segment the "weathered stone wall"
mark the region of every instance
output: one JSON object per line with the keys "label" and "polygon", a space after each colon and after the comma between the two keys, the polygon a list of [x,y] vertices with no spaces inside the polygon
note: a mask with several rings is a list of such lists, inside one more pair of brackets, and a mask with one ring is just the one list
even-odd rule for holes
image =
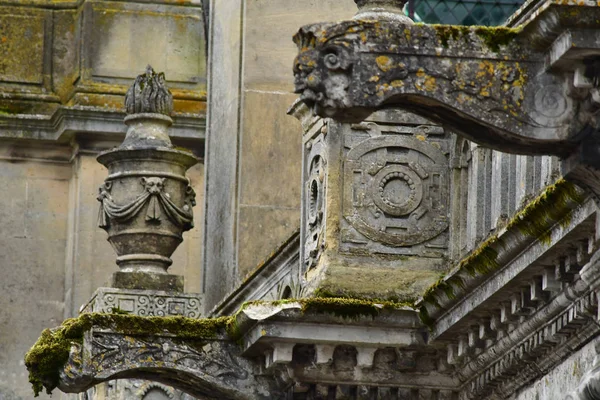
{"label": "weathered stone wall", "polygon": [[592,369],[594,358],[596,354],[594,347],[594,343],[592,342],[575,352],[552,370],[542,378],[534,382],[528,387],[518,392],[512,399],[517,400],[564,400],[566,395],[576,389],[585,373]]}
{"label": "weathered stone wall", "polygon": [[208,176],[205,231],[212,234],[206,236],[205,268],[206,272],[205,288],[207,310],[211,308],[263,262],[276,247],[287,239],[300,227],[301,126],[285,112],[297,96],[293,92],[292,65],[296,50],[291,38],[301,24],[352,17],[357,10],[353,0],[298,1],[288,0],[211,1],[211,37],[212,49],[209,61],[212,69],[209,75],[209,116],[206,160]]}
{"label": "weathered stone wall", "polygon": [[475,248],[495,229],[506,225],[515,213],[530,201],[547,186],[555,182],[559,175],[559,158],[547,156],[522,156],[494,151],[465,140],[458,138],[454,147],[453,166],[453,190],[451,210],[453,232],[451,250],[452,258],[456,260]]}
{"label": "weathered stone wall", "polygon": [[[191,148],[198,156],[203,157],[206,101],[206,39],[201,2],[196,0],[131,2],[84,0],[0,0],[0,183],[0,262],[2,273],[0,286],[0,399],[29,399],[33,397],[23,360],[24,355],[43,329],[55,326],[64,319],[75,315],[97,287],[105,285],[111,273],[117,270],[114,251],[106,240],[106,233],[97,227],[99,186],[108,172],[94,160],[98,152],[118,144],[125,134],[123,97],[132,80],[150,64],[164,73],[175,99],[172,132],[174,144]],[[201,279],[203,165],[197,165],[188,174],[197,193],[196,228],[184,235],[186,240],[175,253],[172,273],[186,275],[186,291],[199,292]],[[53,398],[67,398],[63,394],[55,393]]]}
{"label": "weathered stone wall", "polygon": [[[97,287],[105,285],[112,273],[117,270],[114,251],[106,240],[106,233],[97,227],[98,205],[96,199],[98,187],[107,174],[106,169],[95,161],[95,151],[80,149],[77,154],[71,146],[58,146],[46,144],[42,147],[15,143],[0,142],[0,185],[5,189],[0,192],[0,241],[2,248],[0,259],[3,274],[0,285],[0,399],[27,399],[33,396],[27,380],[27,372],[23,364],[24,354],[35,341],[43,329],[58,325],[65,318],[75,316]],[[200,280],[201,223],[184,235],[185,240],[173,256],[174,263],[169,272],[186,276],[186,292],[200,292]],[[203,167],[201,163],[189,171],[188,175],[201,203],[203,196]],[[196,218],[202,219],[201,210],[196,207]],[[53,398],[62,395],[56,392]]]}

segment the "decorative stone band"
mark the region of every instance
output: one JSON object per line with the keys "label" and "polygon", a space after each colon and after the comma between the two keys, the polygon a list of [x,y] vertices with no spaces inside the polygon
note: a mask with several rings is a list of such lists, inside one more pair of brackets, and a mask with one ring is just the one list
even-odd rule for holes
{"label": "decorative stone band", "polygon": [[145,377],[175,387],[203,398],[211,398],[245,400],[263,400],[279,398],[278,393],[251,373],[253,369],[251,363],[239,356],[239,348],[236,343],[214,339],[204,339],[201,347],[192,341],[188,342],[168,335],[140,335],[130,336],[114,332],[113,330],[94,327],[84,335],[83,345],[73,342],[67,364],[60,372],[59,389],[67,393],[82,392],[99,383],[114,379],[130,377],[137,375],[131,371],[142,370]]}
{"label": "decorative stone band", "polygon": [[103,313],[113,313],[120,311],[140,316],[158,316],[160,317],[177,315],[189,318],[199,318],[201,313],[201,295],[190,293],[177,293],[162,291],[156,291],[112,288],[99,288],[95,292],[89,302],[81,308],[80,313],[98,312]]}
{"label": "decorative stone band", "polygon": [[171,201],[169,194],[164,192],[164,182],[165,178],[153,177],[142,177],[141,182],[146,190],[129,203],[123,205],[119,205],[114,202],[109,192],[112,186],[110,181],[105,182],[100,188],[98,199],[101,203],[98,222],[99,227],[104,228],[108,228],[110,219],[119,222],[126,222],[136,216],[146,204],[148,205],[145,220],[149,222],[160,223],[163,212],[171,222],[184,230],[188,230],[193,228],[193,219],[192,208],[195,204],[195,193],[192,187],[188,185],[186,189],[186,198],[185,203],[181,209]]}

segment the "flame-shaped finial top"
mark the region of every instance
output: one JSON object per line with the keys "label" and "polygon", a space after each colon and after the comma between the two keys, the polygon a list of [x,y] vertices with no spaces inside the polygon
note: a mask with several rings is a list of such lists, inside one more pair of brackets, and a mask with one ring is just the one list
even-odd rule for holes
{"label": "flame-shaped finial top", "polygon": [[173,108],[173,98],[171,93],[166,86],[164,73],[156,73],[150,65],[148,65],[145,73],[140,75],[136,78],[134,83],[128,90],[125,97],[125,105],[127,114],[150,113],[157,113],[169,116],[172,112]]}

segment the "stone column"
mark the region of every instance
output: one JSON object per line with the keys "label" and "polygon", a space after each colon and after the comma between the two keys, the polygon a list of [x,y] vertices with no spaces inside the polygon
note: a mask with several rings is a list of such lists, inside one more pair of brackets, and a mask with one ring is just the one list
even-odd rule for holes
{"label": "stone column", "polygon": [[[97,160],[108,168],[108,176],[99,190],[98,199],[100,203],[98,226],[108,232],[108,240],[116,251],[119,271],[115,272],[108,287],[98,288],[80,312],[123,312],[141,316],[184,316],[190,318],[201,318],[201,294],[184,293],[184,277],[167,273],[172,261],[171,256],[183,239],[182,234],[193,227],[192,209],[195,204],[195,193],[184,173],[199,160],[186,150],[173,147],[169,135],[169,128],[173,122],[170,116],[173,107],[171,94],[165,84],[165,77],[148,66],[145,73],[138,76],[126,95],[125,102],[127,114],[124,121],[128,126],[126,137],[120,147],[101,153]],[[155,393],[174,399],[192,399],[180,391],[154,382],[139,380],[118,380],[99,384],[81,397],[96,400],[143,399],[149,393]]]}
{"label": "stone column", "polygon": [[304,293],[331,296],[364,297],[384,297],[388,300],[410,301],[422,294],[425,289],[439,278],[448,249],[449,227],[449,160],[450,144],[449,135],[440,127],[412,114],[395,110],[380,111],[359,124],[343,123],[317,117],[304,105],[296,103],[289,112],[302,121],[305,132],[303,139],[303,188],[301,230],[301,279],[305,284]]}

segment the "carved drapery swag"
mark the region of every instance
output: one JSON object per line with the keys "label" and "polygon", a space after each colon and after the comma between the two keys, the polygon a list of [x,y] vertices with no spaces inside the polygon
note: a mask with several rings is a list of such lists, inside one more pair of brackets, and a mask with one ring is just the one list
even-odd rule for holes
{"label": "carved drapery swag", "polygon": [[142,177],[141,182],[145,189],[142,193],[129,203],[122,205],[116,204],[110,193],[113,184],[109,181],[105,182],[99,189],[99,193],[98,200],[101,202],[98,219],[98,226],[102,228],[108,228],[110,220],[121,222],[125,222],[136,216],[147,203],[146,221],[160,223],[162,214],[161,209],[170,221],[182,229],[187,230],[193,228],[193,217],[192,208],[195,204],[195,192],[189,184],[186,189],[186,196],[183,207],[179,208],[170,198],[170,195],[164,191],[164,182],[165,178],[151,177],[148,178]]}

